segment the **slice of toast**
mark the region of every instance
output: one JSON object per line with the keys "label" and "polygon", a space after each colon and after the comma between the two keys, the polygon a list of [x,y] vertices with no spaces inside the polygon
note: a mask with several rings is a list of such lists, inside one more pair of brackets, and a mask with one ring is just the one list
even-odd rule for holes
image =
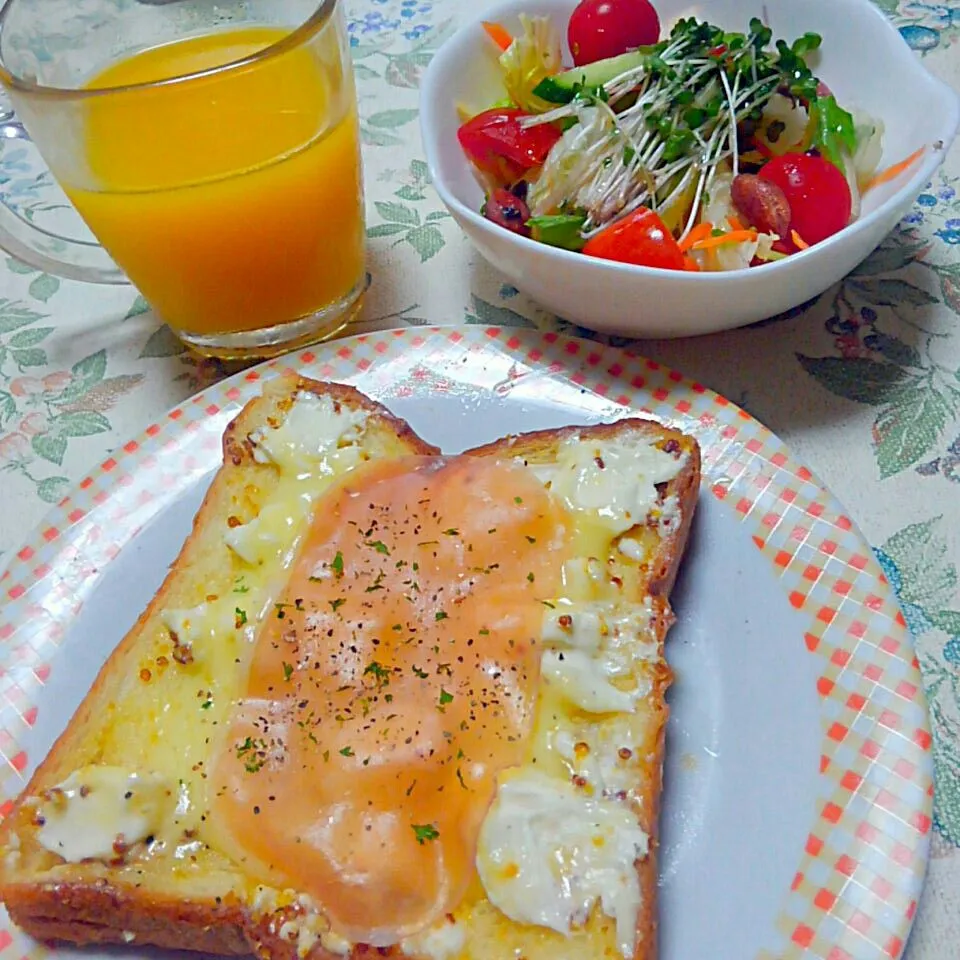
{"label": "slice of toast", "polygon": [[[243,689],[246,646],[278,596],[310,511],[324,511],[331,490],[365,464],[438,454],[405,424],[351,388],[302,380],[271,383],[227,428],[223,464],[195,520],[193,532],[154,600],[106,663],[89,694],[0,827],[0,895],[14,921],[37,939],[78,943],[148,944],[227,955],[257,954],[282,960],[375,954],[446,960],[524,956],[531,960],[559,955],[576,960],[627,954],[639,960],[656,957],[656,838],[669,675],[662,642],[673,619],[667,600],[683,551],[699,488],[699,451],[693,439],[651,421],[636,420],[506,438],[465,455],[532,471],[574,522],[564,546],[562,586],[543,602],[543,665],[533,726],[524,763],[504,773],[479,839],[478,875],[447,917],[427,931],[376,948],[346,941],[330,928],[322,907],[299,891],[255,883],[243,866],[208,842],[205,765]],[[601,875],[624,883],[621,899],[581,886],[581,901],[554,909],[549,888],[539,902],[521,902],[502,877],[536,869],[534,847],[498,874],[516,824],[511,796],[545,789],[565,798],[561,813],[587,811],[635,844]],[[183,833],[174,844],[157,824],[174,809]],[[95,809],[90,799],[114,791],[112,803]]]}

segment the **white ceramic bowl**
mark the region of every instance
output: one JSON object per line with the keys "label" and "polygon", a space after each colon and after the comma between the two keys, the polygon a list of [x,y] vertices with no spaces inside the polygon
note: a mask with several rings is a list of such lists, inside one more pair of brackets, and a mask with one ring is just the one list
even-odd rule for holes
{"label": "white ceramic bowl", "polygon": [[495,5],[478,4],[475,18],[441,47],[423,78],[421,89],[421,125],[427,161],[441,199],[484,257],[517,287],[560,316],[594,330],[636,337],[674,337],[701,334],[740,326],[780,313],[817,296],[855,267],[881,242],[905,213],[942,160],[960,124],[960,99],[947,85],[930,75],[876,6],[865,0],[654,0],[666,32],[678,17],[692,15],[731,30],[744,31],[751,16],[762,16],[777,37],[791,41],[808,30],[820,33],[824,43],[812,68],[844,105],[856,106],[885,121],[882,167],[900,161],[923,144],[929,145],[923,161],[893,181],[867,192],[859,219],[837,235],[798,254],[762,267],[727,273],[687,273],[606,262],[543,245],[500,228],[480,215],[483,193],[456,139],[458,102],[481,106],[504,95],[499,69],[479,19],[496,20],[516,32],[519,12],[553,16],[562,34],[577,0],[509,0]]}

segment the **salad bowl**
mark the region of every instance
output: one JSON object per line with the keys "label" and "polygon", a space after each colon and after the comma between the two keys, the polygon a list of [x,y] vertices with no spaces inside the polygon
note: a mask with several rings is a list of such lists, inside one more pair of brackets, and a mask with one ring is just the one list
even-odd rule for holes
{"label": "salad bowl", "polygon": [[758,17],[772,30],[773,38],[790,41],[811,31],[823,41],[809,59],[810,68],[843,106],[882,120],[882,153],[876,168],[889,172],[862,195],[858,215],[839,232],[781,258],[739,269],[687,271],[619,262],[549,245],[503,228],[481,213],[486,194],[476,171],[457,139],[465,107],[477,113],[505,98],[505,87],[497,50],[482,22],[500,24],[512,37],[522,33],[521,15],[549,17],[561,39],[565,66],[573,64],[566,42],[567,24],[577,0],[508,0],[479,10],[476,15],[440,48],[425,74],[421,87],[421,128],[427,162],[439,196],[483,257],[515,286],[560,317],[597,331],[639,338],[692,336],[738,327],[788,311],[819,295],[862,262],[897,224],[940,164],[960,126],[960,99],[950,87],[929,74],[880,10],[867,0],[653,0],[665,37],[677,19],[691,16],[730,31],[746,32],[749,19]]}

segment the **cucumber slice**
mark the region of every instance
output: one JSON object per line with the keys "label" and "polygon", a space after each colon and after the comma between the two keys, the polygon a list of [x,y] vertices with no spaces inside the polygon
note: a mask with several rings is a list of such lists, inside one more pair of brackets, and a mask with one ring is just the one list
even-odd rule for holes
{"label": "cucumber slice", "polygon": [[640,48],[620,55],[564,71],[556,75],[544,78],[534,89],[533,93],[544,100],[552,103],[563,104],[570,102],[578,90],[595,88],[604,85],[619,75],[643,65],[649,54],[649,49]]}

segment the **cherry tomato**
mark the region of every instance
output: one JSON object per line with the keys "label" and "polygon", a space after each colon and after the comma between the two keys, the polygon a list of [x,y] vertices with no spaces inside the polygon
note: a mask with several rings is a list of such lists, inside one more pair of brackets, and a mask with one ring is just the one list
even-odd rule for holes
{"label": "cherry tomato", "polygon": [[590,239],[583,248],[583,253],[594,257],[650,267],[681,270],[686,268],[684,255],[676,241],[659,216],[648,208],[642,207]]}
{"label": "cherry tomato", "polygon": [[568,26],[568,42],[575,64],[579,66],[622,54],[637,47],[657,43],[660,35],[660,22],[656,11],[648,0],[581,0],[571,16]]}
{"label": "cherry tomato", "polygon": [[458,131],[458,138],[462,148],[478,169],[495,177],[501,182],[508,184],[518,180],[527,170],[543,164],[550,150],[560,137],[560,132],[549,124],[541,124],[527,128],[520,126],[520,120],[529,114],[515,108],[495,108],[482,113],[463,124]]}
{"label": "cherry tomato", "polygon": [[[772,159],[761,168],[759,176],[779,186],[786,197],[791,210],[790,229],[796,232],[805,243],[811,245],[826,239],[846,227],[849,223],[852,209],[852,199],[849,186],[843,173],[834,165],[822,157],[804,154],[786,154]],[[793,249],[791,238],[782,238]]]}

